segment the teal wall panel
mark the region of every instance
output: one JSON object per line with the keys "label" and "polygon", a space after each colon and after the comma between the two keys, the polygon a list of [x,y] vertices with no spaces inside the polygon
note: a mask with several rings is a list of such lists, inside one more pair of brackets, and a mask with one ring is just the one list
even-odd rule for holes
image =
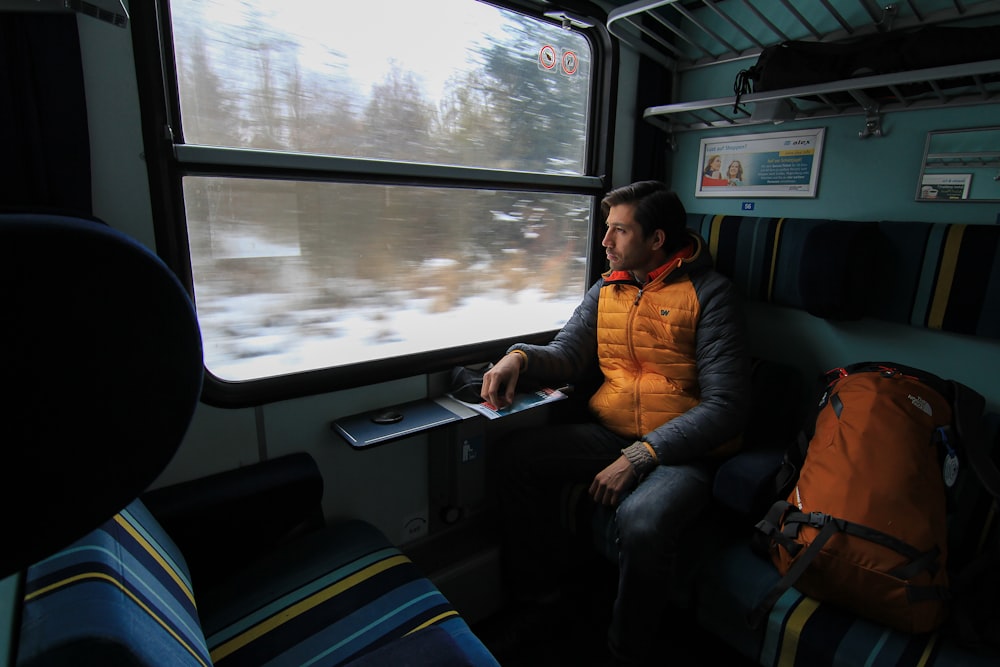
{"label": "teal wall panel", "polygon": [[[815,120],[796,120],[772,125],[675,133],[676,151],[672,151],[664,134],[664,150],[670,152],[671,171],[669,179],[691,213],[741,214],[744,201],[751,201],[754,207],[752,215],[770,217],[819,217],[850,220],[902,220],[936,222],[995,223],[1000,212],[1000,202],[916,202],[915,198],[927,132],[935,130],[959,129],[1000,125],[1000,105],[995,103],[953,108],[890,112],[882,115],[883,137],[858,138],[864,126],[864,117],[859,115]],[[796,130],[824,127],[826,132],[816,198],[725,198],[695,197],[700,140],[706,138]],[[731,96],[736,72],[753,64],[754,58],[718,66],[689,71],[683,75],[680,96],[683,101]]]}

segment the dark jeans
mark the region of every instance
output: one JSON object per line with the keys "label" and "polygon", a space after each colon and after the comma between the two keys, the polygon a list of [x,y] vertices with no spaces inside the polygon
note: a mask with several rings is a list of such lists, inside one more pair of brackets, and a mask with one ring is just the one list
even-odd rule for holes
{"label": "dark jeans", "polygon": [[[596,474],[621,455],[620,449],[632,443],[595,423],[553,425],[542,428],[513,432],[497,443],[496,454],[502,463],[501,500],[503,513],[505,573],[515,598],[526,600],[539,599],[561,587],[560,575],[567,573],[567,566],[580,561],[569,535],[566,492],[575,484],[588,486]],[[614,654],[641,664],[656,659],[657,649],[665,651],[669,644],[662,635],[662,623],[669,601],[678,544],[685,530],[710,505],[713,465],[708,461],[675,466],[657,466],[620,504],[616,511],[619,577],[609,633],[609,646]],[[582,539],[590,545],[590,524],[578,526]],[[593,502],[585,494],[580,503]]]}

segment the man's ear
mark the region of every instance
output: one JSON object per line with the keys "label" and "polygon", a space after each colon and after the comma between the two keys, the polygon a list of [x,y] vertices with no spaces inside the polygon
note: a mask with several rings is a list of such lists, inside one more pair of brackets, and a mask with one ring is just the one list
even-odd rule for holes
{"label": "man's ear", "polygon": [[654,230],[651,238],[652,242],[651,248],[654,250],[659,250],[665,245],[666,235],[663,229],[658,228]]}

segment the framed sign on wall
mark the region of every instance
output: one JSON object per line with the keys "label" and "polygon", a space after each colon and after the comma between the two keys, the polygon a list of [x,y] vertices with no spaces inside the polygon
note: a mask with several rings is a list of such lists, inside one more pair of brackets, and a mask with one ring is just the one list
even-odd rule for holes
{"label": "framed sign on wall", "polygon": [[695,196],[703,197],[816,197],[825,128],[815,128],[805,130],[706,138],[701,140],[699,154],[698,175]]}
{"label": "framed sign on wall", "polygon": [[922,177],[918,200],[968,200],[970,186],[972,179],[972,174],[966,173],[944,173],[940,174],[924,174]]}
{"label": "framed sign on wall", "polygon": [[1000,202],[1000,126],[928,131],[917,189],[916,200],[920,202]]}

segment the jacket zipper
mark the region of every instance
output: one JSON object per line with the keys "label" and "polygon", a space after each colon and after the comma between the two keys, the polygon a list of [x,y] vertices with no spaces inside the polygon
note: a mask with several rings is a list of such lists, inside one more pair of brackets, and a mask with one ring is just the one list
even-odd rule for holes
{"label": "jacket zipper", "polygon": [[643,295],[644,291],[644,286],[640,286],[634,301],[633,306],[626,324],[626,329],[629,353],[638,371],[635,375],[633,391],[633,413],[635,421],[635,432],[639,433],[641,428],[639,389],[641,382],[641,367],[636,356],[633,345],[634,322],[638,312],[638,306]]}

